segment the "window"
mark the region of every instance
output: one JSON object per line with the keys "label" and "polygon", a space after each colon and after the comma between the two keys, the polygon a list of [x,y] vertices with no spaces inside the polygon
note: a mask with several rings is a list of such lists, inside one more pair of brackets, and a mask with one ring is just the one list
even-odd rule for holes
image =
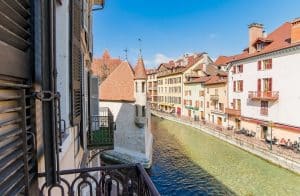
{"label": "window", "polygon": [[202,109],[203,107],[203,101],[201,101],[201,105],[200,105]]}
{"label": "window", "polygon": [[135,82],[136,94],[138,91],[138,84],[139,83]]}
{"label": "window", "polygon": [[224,104],[223,103],[219,103],[219,110],[222,111],[224,110]]}
{"label": "window", "polygon": [[138,115],[138,105],[135,105],[135,111],[137,117]]}
{"label": "window", "polygon": [[209,88],[207,88],[207,95],[209,92]]}
{"label": "window", "polygon": [[238,65],[237,68],[237,73],[243,73],[243,65]]}
{"label": "window", "polygon": [[264,43],[262,42],[258,43],[257,42],[256,47],[257,51],[261,51],[264,47]]}
{"label": "window", "polygon": [[264,92],[272,91],[272,78],[264,78],[263,81],[263,86]]}
{"label": "window", "polygon": [[263,60],[263,70],[272,69],[272,59],[265,59],[267,60]]}
{"label": "window", "polygon": [[142,117],[145,117],[146,116],[145,107],[146,106],[142,106]]}
{"label": "window", "polygon": [[268,115],[268,101],[261,101],[261,107],[260,114],[266,116]]}
{"label": "window", "polygon": [[207,100],[207,108],[209,108],[209,102]]}
{"label": "window", "polygon": [[145,82],[142,82],[142,93],[146,92],[145,91]]}
{"label": "window", "polygon": [[239,92],[243,92],[243,80],[239,80],[241,81],[238,81],[238,88]]}

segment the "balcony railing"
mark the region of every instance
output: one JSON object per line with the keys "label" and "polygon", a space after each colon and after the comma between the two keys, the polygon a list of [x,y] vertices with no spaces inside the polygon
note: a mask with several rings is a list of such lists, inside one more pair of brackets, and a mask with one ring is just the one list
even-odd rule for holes
{"label": "balcony railing", "polygon": [[241,111],[242,110],[238,109],[225,108],[225,113],[233,116],[241,116]]}
{"label": "balcony railing", "polygon": [[[133,195],[158,196],[159,193],[145,170],[139,163],[135,165],[118,165],[98,167],[64,170],[59,172],[59,176],[60,182],[51,186],[47,187],[45,182],[41,188],[41,195],[49,195],[47,196],[56,195],[66,195],[70,196],[81,195],[94,195],[98,196],[117,195]],[[39,174],[39,178],[43,178],[47,175],[44,173]],[[75,177],[72,180],[72,176],[77,176]]]}
{"label": "balcony railing", "polygon": [[219,114],[224,114],[224,109],[215,109],[211,111],[212,113]]}
{"label": "balcony railing", "polygon": [[115,124],[113,120],[113,116],[109,109],[110,108],[100,108],[100,115],[97,115],[91,116],[90,129],[87,134],[88,146],[89,149],[94,148],[99,148],[99,147],[107,149],[113,148],[113,142],[114,134]]}
{"label": "balcony railing", "polygon": [[263,92],[259,91],[249,91],[248,96],[249,99],[254,100],[261,100],[274,101],[278,100],[279,96],[279,92],[277,91],[267,91]]}
{"label": "balcony railing", "polygon": [[210,95],[210,100],[214,101],[218,101],[219,99],[219,95]]}
{"label": "balcony railing", "polygon": [[268,108],[261,108],[260,110],[260,114],[264,116],[267,116],[268,114]]}

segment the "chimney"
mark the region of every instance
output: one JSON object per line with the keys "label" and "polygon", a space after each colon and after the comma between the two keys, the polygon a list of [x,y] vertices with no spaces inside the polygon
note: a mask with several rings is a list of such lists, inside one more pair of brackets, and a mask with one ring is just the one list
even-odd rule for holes
{"label": "chimney", "polygon": [[249,30],[249,52],[250,54],[256,52],[256,48],[253,44],[259,37],[263,37],[263,25],[258,23],[253,23],[248,26]]}
{"label": "chimney", "polygon": [[290,23],[292,24],[291,33],[291,41],[292,45],[294,43],[300,42],[300,17],[295,19]]}

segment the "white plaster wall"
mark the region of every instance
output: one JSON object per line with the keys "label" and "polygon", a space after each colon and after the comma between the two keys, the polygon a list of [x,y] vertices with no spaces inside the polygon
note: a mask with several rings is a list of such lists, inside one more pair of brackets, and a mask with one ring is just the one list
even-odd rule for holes
{"label": "white plaster wall", "polygon": [[61,118],[66,121],[66,127],[69,127],[70,123],[69,115],[70,109],[70,71],[69,54],[70,56],[69,49],[69,39],[70,41],[69,32],[69,25],[70,27],[69,20],[69,0],[64,0],[62,5],[56,6],[56,16],[59,20],[56,20],[56,54],[57,78],[57,90],[61,95]]}
{"label": "white plaster wall", "polygon": [[[232,102],[233,98],[241,99],[241,112],[242,116],[264,120],[271,120],[275,122],[296,126],[300,127],[300,90],[297,89],[297,85],[300,84],[300,79],[299,75],[300,71],[300,50],[296,51],[274,56],[271,56],[246,62],[241,62],[244,66],[244,71],[240,74],[233,74],[229,71],[229,104]],[[275,102],[269,102],[269,116],[264,116],[260,115],[260,101],[248,101],[248,91],[257,91],[257,80],[260,78],[267,78],[272,76],[272,91],[279,91],[279,99]],[[259,71],[257,69],[257,61],[260,60],[267,59],[272,57],[273,64],[271,70]],[[239,79],[244,81],[244,91],[241,93],[233,93],[233,80],[239,80]]]}
{"label": "white plaster wall", "polygon": [[146,124],[144,128],[138,128],[135,124],[135,107],[134,103],[118,102],[110,102],[100,101],[100,107],[109,107],[111,111],[114,116],[114,120],[116,123],[116,129],[114,133],[114,149],[122,152],[131,154],[139,156],[143,156],[143,158],[150,159],[150,156],[152,156],[152,134],[148,128],[148,124],[150,123],[149,119],[149,115],[147,115],[148,122]]}
{"label": "white plaster wall", "polygon": [[[138,105],[145,106],[146,104],[146,96],[147,88],[147,84],[146,80],[135,80],[135,84],[134,95],[136,100],[136,104]],[[142,92],[142,82],[144,82],[144,92]],[[138,92],[136,92],[136,87],[138,90]]]}

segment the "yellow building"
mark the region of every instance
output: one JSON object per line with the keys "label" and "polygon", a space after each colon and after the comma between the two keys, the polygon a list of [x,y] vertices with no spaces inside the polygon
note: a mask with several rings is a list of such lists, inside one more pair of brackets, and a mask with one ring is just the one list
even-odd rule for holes
{"label": "yellow building", "polygon": [[157,70],[157,81],[158,105],[158,109],[165,112],[175,114],[181,117],[183,109],[183,91],[184,81],[198,73],[197,67],[198,67],[204,64],[206,65],[212,62],[211,58],[205,53],[199,53],[201,54],[186,55],[182,58],[176,61],[169,61],[169,63],[165,63],[160,65]]}
{"label": "yellow building", "polygon": [[205,89],[205,102],[206,120],[207,122],[212,123],[219,126],[227,126],[227,119],[225,111],[225,108],[227,108],[227,75],[225,74],[218,74],[214,76],[210,76],[208,80],[204,83]]}

